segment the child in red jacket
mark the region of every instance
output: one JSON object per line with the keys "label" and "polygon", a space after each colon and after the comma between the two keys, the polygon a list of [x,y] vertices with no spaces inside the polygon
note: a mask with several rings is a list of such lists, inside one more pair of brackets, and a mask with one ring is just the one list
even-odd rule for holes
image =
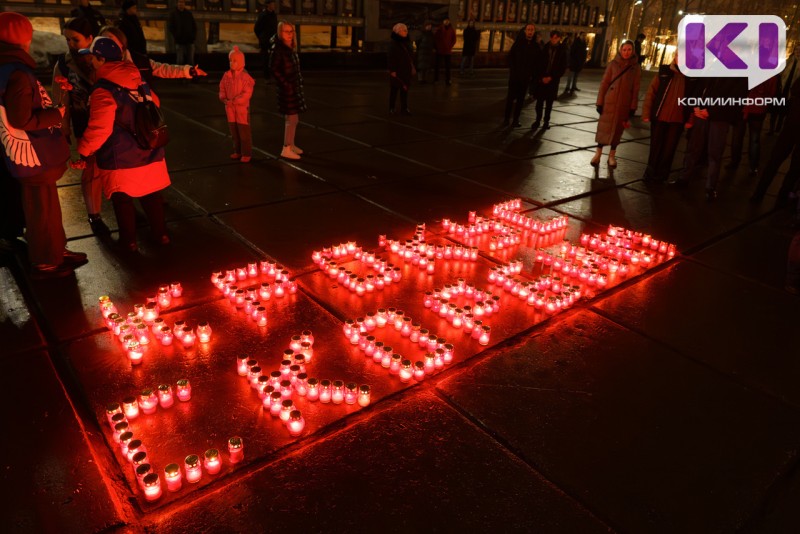
{"label": "child in red jacket", "polygon": [[240,160],[243,164],[251,161],[252,140],[250,124],[249,107],[255,81],[245,69],[245,57],[236,45],[229,55],[230,70],[225,73],[220,82],[219,98],[225,105],[226,114],[234,146],[234,152],[229,157]]}

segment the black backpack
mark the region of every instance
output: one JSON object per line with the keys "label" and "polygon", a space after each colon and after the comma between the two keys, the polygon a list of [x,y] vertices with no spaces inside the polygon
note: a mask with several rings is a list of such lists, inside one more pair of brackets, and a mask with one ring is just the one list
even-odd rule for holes
{"label": "black backpack", "polygon": [[169,131],[164,117],[161,111],[155,103],[152,98],[150,90],[147,84],[140,85],[136,94],[130,92],[133,97],[137,99],[137,103],[135,111],[134,130],[132,133],[136,141],[140,148],[153,150],[166,146],[169,141]]}

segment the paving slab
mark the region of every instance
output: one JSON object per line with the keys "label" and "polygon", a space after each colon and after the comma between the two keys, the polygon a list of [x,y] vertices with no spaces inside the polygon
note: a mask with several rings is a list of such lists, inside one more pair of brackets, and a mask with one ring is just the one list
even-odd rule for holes
{"label": "paving slab", "polygon": [[485,359],[471,369],[443,381],[436,387],[475,421],[508,444],[522,458],[620,532],[719,532],[736,530],[753,511],[799,444],[798,412],[775,399],[741,387],[653,341],[585,310],[553,323],[532,339],[520,340],[515,347]]}
{"label": "paving slab", "polygon": [[[187,348],[177,341],[166,347],[156,342],[147,344],[141,365],[132,366],[119,340],[109,330],[69,344],[65,354],[83,386],[90,409],[95,415],[121,471],[142,508],[146,511],[186,497],[224,477],[235,476],[252,463],[261,461],[297,439],[291,436],[282,422],[263,408],[257,392],[237,371],[237,358],[246,355],[258,361],[266,375],[278,369],[292,337],[309,328],[314,334],[313,355],[304,368],[310,377],[371,385],[372,403],[413,384],[401,382],[349,344],[341,332],[342,324],[302,294],[264,301],[268,317],[267,327],[260,327],[227,299],[219,300],[161,315],[169,326],[181,319],[194,328],[200,321],[207,321],[213,329],[212,341]],[[192,386],[191,400],[173,405],[129,420],[129,428],[146,446],[150,463],[160,472],[170,462],[181,463],[186,455],[202,453],[213,446],[222,452],[223,468],[217,476],[206,473],[198,484],[185,483],[180,492],[168,492],[154,504],[147,503],[137,486],[130,463],[122,454],[105,419],[105,406],[112,402],[121,402],[128,395],[136,396],[144,389],[166,384],[176,387],[176,380],[187,378]],[[322,404],[294,394],[292,398],[306,420],[306,429],[301,436],[307,436],[362,408],[357,404]],[[245,460],[238,464],[230,464],[226,439],[236,435],[243,437],[246,449]]]}
{"label": "paving slab", "polygon": [[578,148],[590,148],[596,146],[595,136],[594,133],[586,132],[571,127],[559,126],[551,126],[550,130],[545,130],[537,131],[537,135],[540,135],[544,139],[562,143]]}
{"label": "paving slab", "polygon": [[800,316],[796,297],[777,290],[688,261],[680,261],[669,268],[646,279],[638,284],[600,300],[594,305],[599,311],[619,323],[643,333],[714,369],[752,388],[764,391],[795,406],[800,406],[800,394],[796,386],[800,375],[800,364],[794,352],[786,349],[800,342],[800,331],[795,327]]}
{"label": "paving slab", "polygon": [[480,147],[495,150],[507,156],[525,159],[545,155],[567,152],[575,149],[574,147],[540,138],[524,124],[521,128],[503,129],[499,128],[487,133],[469,135],[458,138],[459,141]]}
{"label": "paving slab", "polygon": [[384,120],[372,120],[356,123],[335,124],[324,127],[334,133],[348,138],[357,140],[371,147],[376,147],[437,138],[438,136],[428,131],[416,127],[410,121],[394,120],[394,116]]}
{"label": "paving slab", "polygon": [[291,269],[298,269],[311,266],[311,251],[342,242],[376,243],[379,234],[405,235],[400,232],[413,233],[413,224],[404,219],[362,199],[346,193],[333,193],[325,195],[222,214],[218,217],[224,223],[235,228],[242,237]]}
{"label": "paving slab", "polygon": [[498,153],[473,146],[468,144],[445,140],[436,139],[436,140],[412,142],[394,146],[392,151],[402,157],[428,165],[441,171],[449,171],[482,165],[487,165],[509,160],[509,157]]}
{"label": "paving slab", "polygon": [[[301,449],[286,459],[264,467],[250,476],[225,488],[225,499],[241,503],[234,508],[222,501],[219,494],[208,494],[192,506],[192,513],[178,510],[148,521],[148,530],[163,532],[218,531],[222,524],[228,530],[295,529],[301,519],[303,530],[326,531],[438,532],[497,528],[498,524],[508,531],[545,532],[607,532],[607,527],[561,493],[432,395],[420,393],[318,443]],[[385,503],[379,507],[366,503]],[[493,505],[486,506],[488,496]]]}
{"label": "paving slab", "polygon": [[[5,489],[0,507],[5,532],[95,532],[121,526],[126,522],[126,513],[90,445],[82,423],[77,416],[46,352],[38,351],[0,360],[0,399],[4,406],[17,408],[4,410],[5,439],[0,443],[0,451],[4,459],[0,481]],[[28,392],[21,404],[21,392]]]}
{"label": "paving slab", "polygon": [[154,297],[159,285],[177,281],[188,288],[176,305],[184,306],[206,300],[217,290],[210,283],[210,274],[231,264],[245,264],[259,257],[221,225],[207,218],[199,218],[168,225],[174,244],[167,247],[152,245],[140,238],[140,253],[122,252],[97,241],[92,237],[70,242],[70,249],[88,254],[90,262],[79,268],[70,277],[31,282],[31,288],[44,316],[46,326],[58,339],[65,340],[103,328],[98,301],[99,296],[108,294],[114,302],[144,303],[147,297]]}

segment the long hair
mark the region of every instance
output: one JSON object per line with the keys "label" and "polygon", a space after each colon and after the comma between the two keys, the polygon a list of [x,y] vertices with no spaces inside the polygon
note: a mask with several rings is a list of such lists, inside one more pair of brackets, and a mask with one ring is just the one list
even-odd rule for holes
{"label": "long hair", "polygon": [[123,31],[118,28],[114,26],[105,26],[100,29],[99,34],[108,33],[114,36],[114,37],[119,43],[123,53],[127,50],[128,46],[127,37]]}
{"label": "long hair", "polygon": [[68,20],[65,24],[63,29],[68,29],[76,32],[82,35],[86,38],[97,37],[96,35],[93,35],[93,30],[91,22],[87,18],[81,17],[76,17]]}
{"label": "long hair", "polygon": [[295,31],[293,34],[292,43],[290,48],[294,51],[298,50],[297,49],[297,42],[296,29],[295,25],[287,21],[279,21],[277,28],[276,40],[277,39],[283,42],[282,37],[282,28],[286,25],[291,26]]}

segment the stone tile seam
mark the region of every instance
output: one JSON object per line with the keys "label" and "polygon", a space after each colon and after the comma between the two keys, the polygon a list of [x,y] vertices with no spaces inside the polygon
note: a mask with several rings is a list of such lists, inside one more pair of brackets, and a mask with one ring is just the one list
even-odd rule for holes
{"label": "stone tile seam", "polygon": [[702,251],[730,237],[736,233],[744,229],[754,225],[762,220],[767,218],[777,211],[777,208],[772,208],[753,219],[741,221],[739,224],[707,240],[685,250],[682,255],[690,256]]}

